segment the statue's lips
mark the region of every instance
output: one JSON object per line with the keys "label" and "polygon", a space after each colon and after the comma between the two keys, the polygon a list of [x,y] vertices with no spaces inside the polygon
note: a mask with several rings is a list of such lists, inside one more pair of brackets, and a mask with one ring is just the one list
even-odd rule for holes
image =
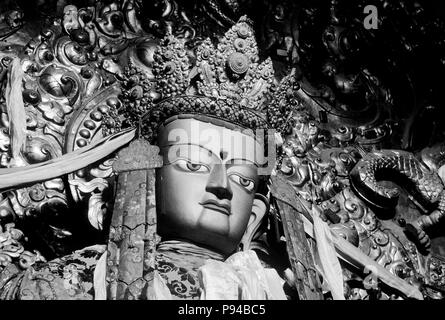
{"label": "statue's lips", "polygon": [[205,208],[214,210],[229,216],[230,214],[230,203],[223,202],[211,199],[210,199],[200,202],[200,204]]}

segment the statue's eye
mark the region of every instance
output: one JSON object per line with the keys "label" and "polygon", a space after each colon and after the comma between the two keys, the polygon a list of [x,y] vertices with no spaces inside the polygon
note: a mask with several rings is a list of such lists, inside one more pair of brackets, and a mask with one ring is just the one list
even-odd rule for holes
{"label": "statue's eye", "polygon": [[232,174],[231,176],[230,174],[230,179],[236,183],[240,185],[244,188],[250,192],[251,192],[254,190],[255,186],[254,181],[248,179],[236,174]]}
{"label": "statue's eye", "polygon": [[176,162],[176,165],[181,169],[185,171],[198,172],[209,172],[209,169],[204,165],[198,163],[194,163],[190,161],[184,160],[181,159]]}
{"label": "statue's eye", "polygon": [[189,162],[188,161],[186,165],[187,167],[190,171],[198,171],[203,168],[203,166],[199,164]]}

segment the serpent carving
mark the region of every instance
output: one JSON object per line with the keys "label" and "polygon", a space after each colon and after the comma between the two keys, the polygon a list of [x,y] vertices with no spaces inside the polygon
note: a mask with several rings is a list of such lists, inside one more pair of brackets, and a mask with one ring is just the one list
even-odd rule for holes
{"label": "serpent carving", "polygon": [[428,206],[435,205],[435,209],[431,214],[422,216],[406,225],[406,231],[417,239],[424,250],[430,247],[430,240],[425,231],[429,228],[437,224],[445,214],[445,191],[443,183],[437,172],[431,170],[412,154],[408,152],[396,150],[382,150],[367,154],[366,156],[359,161],[350,173],[350,181],[352,186],[357,193],[366,200],[378,208],[387,209],[394,208],[397,204],[399,195],[399,191],[395,188],[387,187],[378,182],[384,176],[384,180],[394,180],[400,183],[422,203]]}

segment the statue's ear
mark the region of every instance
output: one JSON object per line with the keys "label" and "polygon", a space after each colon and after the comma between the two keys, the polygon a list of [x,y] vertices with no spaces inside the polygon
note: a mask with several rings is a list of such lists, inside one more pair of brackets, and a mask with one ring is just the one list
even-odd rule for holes
{"label": "statue's ear", "polygon": [[249,250],[251,242],[255,237],[257,232],[260,228],[262,224],[263,219],[269,208],[269,202],[265,196],[257,193],[253,202],[252,210],[246,230],[241,240],[241,244],[244,252],[245,251]]}

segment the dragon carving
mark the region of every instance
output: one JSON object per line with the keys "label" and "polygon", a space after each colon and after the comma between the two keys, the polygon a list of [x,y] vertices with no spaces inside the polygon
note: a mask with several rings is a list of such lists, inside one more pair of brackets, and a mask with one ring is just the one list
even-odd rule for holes
{"label": "dragon carving", "polygon": [[430,240],[425,230],[438,224],[441,219],[445,214],[445,192],[443,183],[437,172],[433,171],[428,168],[412,154],[408,152],[397,150],[380,150],[368,154],[362,159],[357,164],[350,173],[351,184],[356,191],[364,198],[373,205],[385,209],[393,209],[397,204],[399,193],[398,189],[385,186],[378,183],[378,178],[389,177],[384,174],[393,174],[403,178],[409,183],[406,186],[413,194],[419,197],[421,202],[426,202],[426,205],[436,204],[438,208],[429,215],[421,217],[407,224],[406,229],[425,248],[430,247]]}

